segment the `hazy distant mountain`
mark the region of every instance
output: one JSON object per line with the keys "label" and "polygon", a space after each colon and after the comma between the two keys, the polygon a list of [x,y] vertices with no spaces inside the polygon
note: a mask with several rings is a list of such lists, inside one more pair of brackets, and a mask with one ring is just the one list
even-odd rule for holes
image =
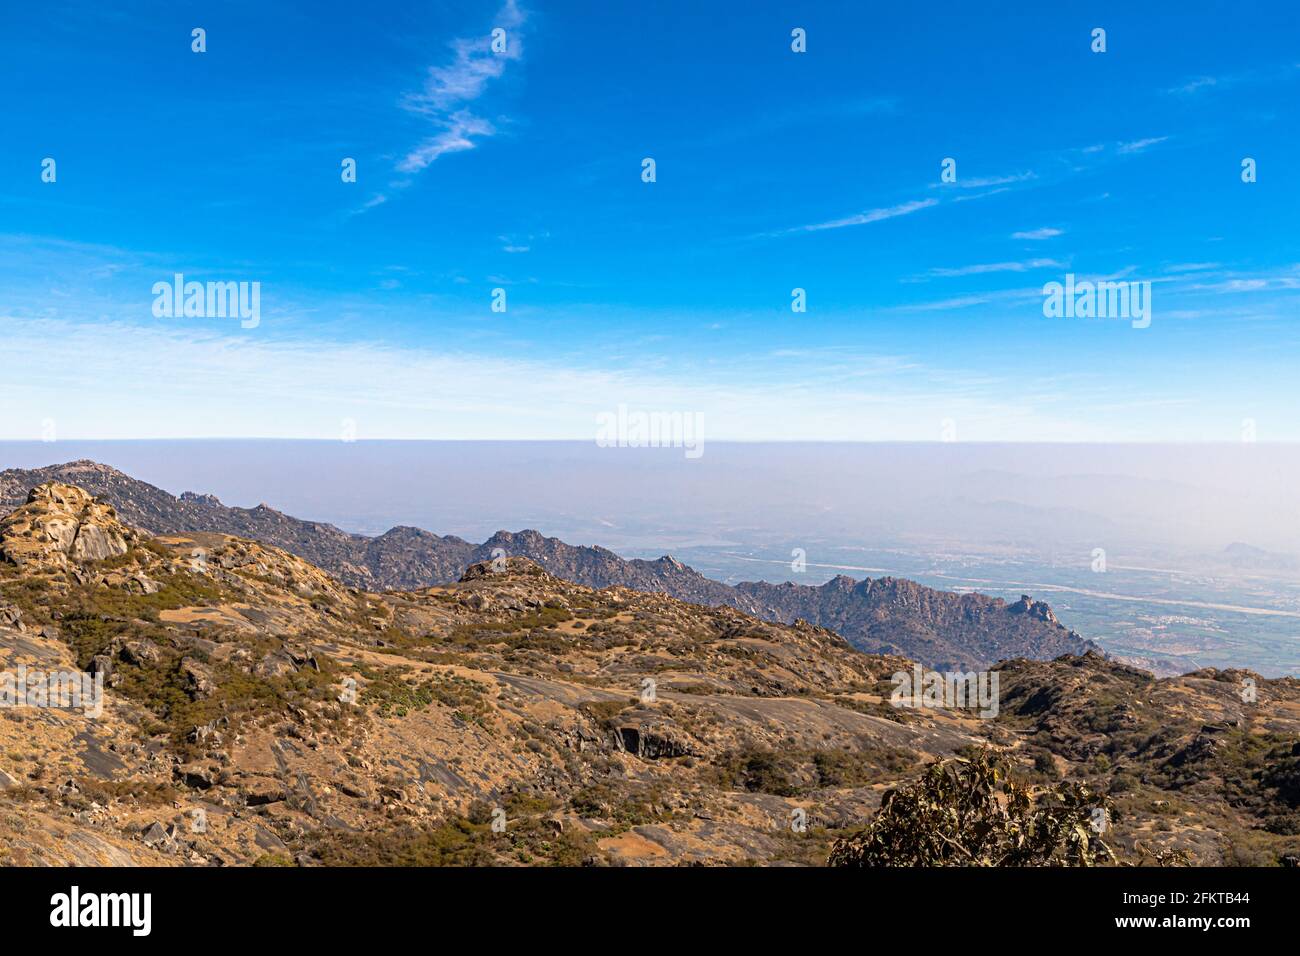
{"label": "hazy distant mountain", "polygon": [[903,654],[938,668],[983,668],[1012,657],[1047,659],[1099,648],[1060,624],[1046,604],[1024,598],[1015,604],[978,594],[955,594],[892,578],[857,580],[840,576],[820,586],[747,582],[733,587],[710,579],[667,555],[655,561],[629,560],[599,546],[574,546],[531,530],[514,533],[500,531],[478,546],[455,536],[443,537],[418,528],[396,527],[376,537],[345,533],[333,525],[296,519],[263,504],[251,509],[226,507],[215,496],[184,492],[179,498],[103,464],[85,460],[37,469],[0,471],[0,512],[21,506],[31,488],[49,480],[76,484],[116,507],[125,522],[153,533],[215,532],[249,538],[285,549],[330,572],[350,586],[372,590],[415,589],[457,580],[469,565],[499,557],[528,557],[560,578],[594,588],[620,586],[710,606],[731,606],[767,620],[791,623],[800,619],[836,630],[857,647],[872,652]]}
{"label": "hazy distant mountain", "polygon": [[1013,603],[976,593],[958,594],[929,588],[910,580],[888,577],[858,581],[841,575],[818,587],[791,584],[741,583],[735,589],[758,603],[750,611],[759,617],[787,622],[802,618],[844,634],[855,646],[873,653],[899,653],[941,668],[978,666],[1015,657],[1047,660],[1062,654],[1081,654],[1098,647],[1060,624],[1048,605],[1025,596]]}
{"label": "hazy distant mountain", "polygon": [[1239,542],[1234,542],[1223,549],[1219,557],[1235,569],[1246,570],[1292,571],[1297,568],[1297,561],[1292,556],[1269,551]]}

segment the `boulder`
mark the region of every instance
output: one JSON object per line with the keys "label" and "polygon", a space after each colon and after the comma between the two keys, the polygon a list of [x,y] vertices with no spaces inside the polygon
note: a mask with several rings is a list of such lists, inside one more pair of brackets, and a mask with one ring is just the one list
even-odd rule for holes
{"label": "boulder", "polygon": [[155,821],[143,830],[141,837],[145,845],[163,852],[171,853],[177,851],[178,845],[173,835],[175,831],[175,826],[167,827]]}
{"label": "boulder", "polygon": [[119,658],[125,663],[140,667],[156,664],[160,660],[161,652],[157,645],[146,639],[133,641],[127,641],[119,651]]}
{"label": "boulder", "polygon": [[244,796],[246,805],[250,807],[262,806],[283,801],[286,797],[285,787],[279,781],[263,777],[255,777],[241,783],[240,789]]}
{"label": "boulder", "polygon": [[25,631],[25,626],[22,621],[21,611],[15,606],[8,604],[0,604],[0,627],[5,627],[21,632]]}
{"label": "boulder", "polygon": [[194,700],[206,699],[216,692],[217,686],[209,669],[193,658],[187,657],[182,659],[179,669],[180,674],[185,680],[186,693]]}
{"label": "boulder", "polygon": [[285,676],[296,671],[297,667],[291,655],[287,651],[282,650],[266,654],[253,668],[253,672],[259,676],[270,678]]}

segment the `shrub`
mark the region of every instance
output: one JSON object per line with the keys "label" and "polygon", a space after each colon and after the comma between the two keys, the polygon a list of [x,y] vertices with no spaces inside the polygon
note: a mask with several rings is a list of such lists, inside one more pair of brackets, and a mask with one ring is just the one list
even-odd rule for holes
{"label": "shrub", "polygon": [[907,787],[886,792],[878,815],[864,832],[835,841],[828,861],[831,866],[985,866],[1088,865],[1100,861],[1114,861],[1114,854],[1089,827],[1095,809],[1111,810],[1107,800],[1080,785],[1060,784],[1034,796],[1011,777],[1007,759],[985,750],[972,759],[960,758],[932,766],[922,779]]}

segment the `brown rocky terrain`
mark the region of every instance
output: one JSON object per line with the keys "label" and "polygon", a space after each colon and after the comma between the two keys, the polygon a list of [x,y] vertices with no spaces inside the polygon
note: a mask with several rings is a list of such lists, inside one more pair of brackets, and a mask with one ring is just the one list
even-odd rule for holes
{"label": "brown rocky terrain", "polygon": [[21,504],[30,488],[47,481],[74,482],[117,509],[128,523],[152,533],[218,532],[252,538],[290,551],[333,574],[350,586],[374,590],[411,589],[456,581],[470,565],[503,555],[529,558],[560,578],[596,588],[616,586],[652,593],[662,593],[697,604],[732,607],[768,620],[789,623],[801,619],[834,629],[861,650],[906,655],[933,667],[981,668],[1015,657],[1047,659],[1099,648],[1059,623],[1047,605],[1027,599],[1012,603],[978,594],[953,594],[896,578],[856,580],[841,575],[821,586],[748,582],[733,587],[707,578],[667,555],[655,561],[629,560],[599,546],[574,546],[534,531],[498,532],[480,545],[410,527],[396,527],[377,537],[348,534],[331,525],[292,518],[263,504],[251,509],[227,507],[211,495],[184,493],[179,498],[99,463],[80,461],[41,469],[0,471],[0,512]]}
{"label": "brown rocky terrain", "polygon": [[[77,487],[52,482],[30,490],[0,526],[0,674],[82,670],[104,681],[102,711],[34,704],[0,707],[0,862],[15,864],[551,864],[622,865],[823,863],[833,839],[869,821],[886,789],[914,780],[933,762],[986,746],[1007,753],[1031,785],[1074,779],[1112,796],[1118,811],[1107,839],[1126,862],[1173,850],[1201,863],[1275,864],[1300,852],[1300,680],[1265,680],[1244,672],[1204,672],[1161,681],[1093,654],[1050,661],[1013,660],[1000,665],[1001,710],[994,720],[968,710],[891,707],[892,674],[912,667],[901,657],[863,654],[824,626],[763,621],[734,608],[702,606],[625,587],[592,589],[519,557],[476,563],[453,583],[391,593],[356,589],[278,546],[208,531],[149,535]],[[1043,614],[1030,603],[1013,614]]]}

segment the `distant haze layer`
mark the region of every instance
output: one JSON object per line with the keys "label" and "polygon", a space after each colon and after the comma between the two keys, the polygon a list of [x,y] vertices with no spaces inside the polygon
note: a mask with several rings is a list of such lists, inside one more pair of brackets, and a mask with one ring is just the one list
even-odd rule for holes
{"label": "distant haze layer", "polygon": [[177,494],[186,491],[214,494],[230,505],[266,504],[299,517],[327,521],[351,532],[374,533],[405,524],[479,541],[498,529],[530,527],[577,542],[633,549],[818,541],[875,546],[898,540],[941,547],[1009,548],[1045,551],[1091,547],[1159,552],[1216,552],[1235,543],[1292,555],[1300,538],[1300,445],[1252,443],[1203,445],[712,443],[694,460],[679,449],[603,448],[580,442],[366,442],[208,440],[96,442],[0,443],[0,467],[36,467],[85,457],[104,462]]}

